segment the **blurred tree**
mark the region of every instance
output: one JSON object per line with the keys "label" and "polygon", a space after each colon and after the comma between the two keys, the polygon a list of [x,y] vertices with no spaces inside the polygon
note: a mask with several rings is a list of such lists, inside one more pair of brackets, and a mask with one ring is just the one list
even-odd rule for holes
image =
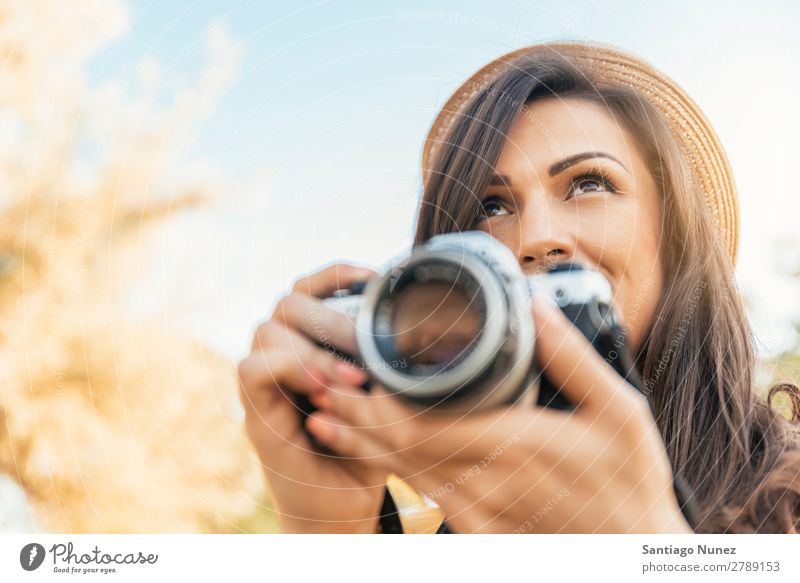
{"label": "blurred tree", "polygon": [[[206,39],[208,62],[198,81],[156,107],[161,78],[157,62],[142,61],[135,91],[117,84],[89,88],[85,71],[89,59],[127,29],[126,7],[114,0],[20,0],[0,4],[0,363],[0,470],[23,486],[39,529],[63,532],[164,532],[239,531],[239,523],[253,524],[253,515],[270,517],[259,466],[241,430],[234,365],[201,344],[154,322],[138,320],[126,312],[124,298],[135,286],[154,250],[148,247],[148,235],[176,213],[191,209],[205,201],[215,188],[201,179],[177,181],[172,172],[175,159],[191,141],[193,127],[210,111],[218,95],[237,73],[241,50],[222,27],[211,27]],[[268,518],[257,523],[260,528],[273,528]]]}

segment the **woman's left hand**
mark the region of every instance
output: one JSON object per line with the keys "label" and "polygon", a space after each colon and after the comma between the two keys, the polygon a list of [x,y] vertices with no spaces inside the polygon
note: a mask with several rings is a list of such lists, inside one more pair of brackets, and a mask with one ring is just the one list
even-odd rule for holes
{"label": "woman's left hand", "polygon": [[319,409],[307,425],[319,440],[342,456],[361,458],[394,473],[436,501],[446,513],[448,526],[455,532],[643,532],[648,533],[691,532],[680,511],[673,489],[670,464],[645,397],[620,377],[551,301],[537,297],[531,304],[537,332],[536,359],[551,380],[577,407],[569,413],[537,407],[507,407],[461,416],[451,416],[412,409],[380,388],[366,394],[357,389],[336,386],[311,396]]}

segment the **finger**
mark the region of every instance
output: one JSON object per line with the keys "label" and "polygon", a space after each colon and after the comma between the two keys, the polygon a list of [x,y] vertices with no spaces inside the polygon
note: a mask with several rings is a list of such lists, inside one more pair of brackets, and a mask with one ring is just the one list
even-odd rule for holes
{"label": "finger", "polygon": [[391,451],[365,431],[353,426],[347,421],[330,412],[322,411],[316,411],[307,419],[306,426],[311,434],[321,443],[341,457],[382,469],[388,469],[396,462]]}
{"label": "finger", "polygon": [[[272,319],[258,326],[252,345],[253,353],[242,362],[245,374],[255,378],[255,382],[272,382],[290,387],[299,392],[307,393],[313,390],[334,382],[359,386],[367,380],[367,373],[336,357],[331,350],[324,349],[299,332]],[[270,370],[270,360],[263,355],[263,351],[269,351],[269,355],[279,354],[282,366],[274,370]]]}
{"label": "finger", "polygon": [[334,382],[357,386],[364,384],[368,377],[366,372],[342,359],[334,355],[332,351],[319,346],[297,331],[273,320],[268,320],[259,326],[253,339],[253,352],[247,360],[254,368],[254,373],[264,373],[263,367],[258,366],[259,361],[265,359],[258,353],[272,349],[278,349],[291,353],[295,358],[295,366],[287,368],[284,378],[277,378],[278,382],[282,381],[297,389],[306,392]]}
{"label": "finger", "polygon": [[245,423],[248,433],[255,442],[263,445],[262,450],[273,452],[289,444],[306,449],[310,447],[306,436],[302,429],[294,394],[299,393],[307,394],[315,390],[323,390],[330,382],[362,384],[367,374],[336,359],[299,333],[271,321],[259,327],[254,344],[258,349],[239,363],[240,398],[245,410]]}
{"label": "finger", "polygon": [[359,432],[382,444],[385,451],[418,458],[427,457],[425,449],[427,441],[442,431],[441,427],[451,424],[454,418],[432,419],[420,410],[408,407],[396,397],[376,387],[368,393],[356,388],[344,386],[334,386],[329,389],[312,396],[312,403],[346,421],[350,426],[358,428]]}
{"label": "finger", "polygon": [[377,385],[369,395],[355,388],[335,386],[321,394],[315,394],[312,400],[315,404],[343,419],[384,445],[386,449],[417,461],[417,466],[422,459],[435,462],[479,459],[519,442],[522,435],[534,429],[544,442],[563,422],[564,416],[541,408],[528,409],[519,407],[501,408],[468,415],[438,415],[430,411],[410,407]]}
{"label": "finger", "polygon": [[329,297],[336,290],[349,288],[354,283],[368,279],[377,274],[373,269],[347,264],[334,264],[297,280],[293,286],[293,292],[305,294],[319,298]]}
{"label": "finger", "polygon": [[377,396],[372,392],[366,392],[356,387],[340,385],[332,385],[326,390],[314,393],[311,398],[313,404],[345,420],[350,424],[366,431],[379,430],[385,427],[378,418],[385,416],[383,409],[392,405],[387,402],[388,396]]}
{"label": "finger", "polygon": [[[315,403],[345,419],[353,425],[372,433],[377,440],[394,441],[395,433],[401,429],[396,426],[411,421],[419,431],[427,435],[429,426],[435,429],[443,424],[442,419],[426,415],[424,410],[411,407],[401,401],[397,396],[387,392],[377,384],[368,393],[357,387],[334,385],[325,390],[314,395]],[[447,424],[458,420],[448,415],[443,422]]]}
{"label": "finger", "polygon": [[573,326],[557,306],[548,298],[537,294],[532,303],[532,312],[537,333],[536,340],[536,358],[539,365],[553,384],[561,388],[569,400],[581,407],[599,409],[637,401],[641,395],[630,385],[606,362],[577,328]]}
{"label": "finger", "polygon": [[300,331],[317,344],[332,352],[334,348],[352,355],[357,354],[356,331],[355,324],[351,318],[345,314],[329,307],[321,300],[302,293],[294,292],[280,299],[274,310],[272,319]]}
{"label": "finger", "polygon": [[[253,354],[241,361],[238,369],[241,401],[245,411],[245,425],[248,434],[255,444],[263,446],[259,449],[273,453],[277,450],[288,445],[292,445],[307,448],[309,444],[302,433],[298,414],[290,396],[284,387],[289,381],[299,386],[306,379],[297,380],[296,359],[291,353],[281,349],[273,349]],[[310,377],[306,382],[310,383],[319,382]]]}

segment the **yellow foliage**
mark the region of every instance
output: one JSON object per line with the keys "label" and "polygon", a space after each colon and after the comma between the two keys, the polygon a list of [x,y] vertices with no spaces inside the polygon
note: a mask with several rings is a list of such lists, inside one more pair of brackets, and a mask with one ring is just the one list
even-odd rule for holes
{"label": "yellow foliage", "polygon": [[126,312],[124,299],[148,265],[147,235],[176,212],[192,208],[212,194],[202,181],[173,185],[170,162],[191,139],[192,128],[236,72],[240,53],[235,42],[220,28],[213,29],[208,48],[209,62],[199,81],[159,111],[150,95],[158,86],[157,66],[143,66],[139,93],[129,98],[117,85],[90,89],[85,78],[86,61],[127,27],[126,7],[115,1],[18,0],[0,6],[0,282],[0,470],[20,482],[33,506],[39,528],[62,532],[192,532],[237,530],[236,524],[253,517],[265,495],[260,469],[241,428],[234,365],[198,342],[167,329],[158,322],[139,321]]}

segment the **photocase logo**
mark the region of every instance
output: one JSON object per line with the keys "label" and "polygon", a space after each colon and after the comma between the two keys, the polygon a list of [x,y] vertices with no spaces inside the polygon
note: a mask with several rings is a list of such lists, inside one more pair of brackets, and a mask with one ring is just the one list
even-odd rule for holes
{"label": "photocase logo", "polygon": [[23,547],[20,553],[20,563],[23,569],[27,571],[34,571],[43,563],[46,554],[43,546],[37,543],[30,543]]}

